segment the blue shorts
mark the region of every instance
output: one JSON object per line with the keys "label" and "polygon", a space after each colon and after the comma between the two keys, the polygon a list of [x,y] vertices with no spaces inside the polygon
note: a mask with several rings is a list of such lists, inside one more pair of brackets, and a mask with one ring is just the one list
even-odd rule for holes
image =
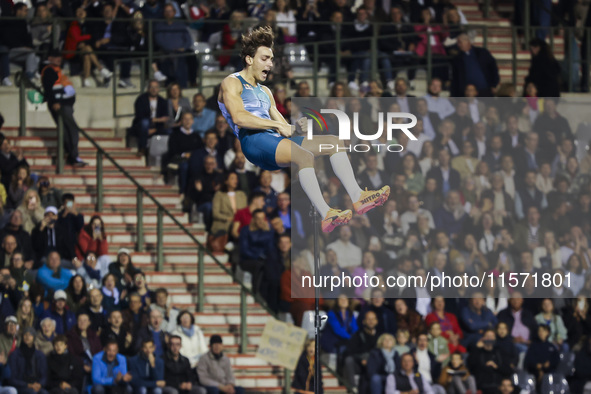
{"label": "blue shorts", "polygon": [[[279,143],[286,138],[271,130],[255,130],[241,129],[239,133],[239,138],[241,145],[242,151],[247,159],[252,163],[260,167],[265,170],[274,171],[283,168],[278,165],[275,160],[277,147]],[[291,137],[290,140],[301,146],[304,136]]]}

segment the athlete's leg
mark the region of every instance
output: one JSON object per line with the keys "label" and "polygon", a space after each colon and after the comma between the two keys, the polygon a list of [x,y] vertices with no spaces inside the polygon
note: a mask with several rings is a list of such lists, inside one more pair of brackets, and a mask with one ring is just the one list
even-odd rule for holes
{"label": "athlete's leg", "polygon": [[302,188],[323,219],[322,224],[322,230],[325,232],[331,232],[336,226],[347,223],[353,214],[350,210],[342,211],[330,208],[324,199],[318,182],[314,168],[314,154],[308,151],[289,139],[282,139],[276,147],[275,157],[277,165],[285,167],[295,164],[298,166],[298,175],[300,182]]}
{"label": "athlete's leg", "polygon": [[316,156],[323,155],[330,155],[330,162],[335,173],[342,183],[353,202],[358,201],[362,191],[358,184],[349,159],[346,152],[341,150],[345,145],[335,136],[327,135],[322,136],[314,136],[313,139],[304,139],[302,143],[303,148],[311,152]]}
{"label": "athlete's leg", "polygon": [[355,212],[363,214],[372,209],[385,203],[389,196],[390,190],[389,186],[385,186],[381,189],[376,191],[362,191],[357,182],[349,159],[346,153],[343,149],[344,145],[336,136],[327,135],[323,136],[315,136],[312,140],[304,139],[301,146],[303,147],[316,155],[330,155],[330,162],[335,173],[345,188],[354,203]]}

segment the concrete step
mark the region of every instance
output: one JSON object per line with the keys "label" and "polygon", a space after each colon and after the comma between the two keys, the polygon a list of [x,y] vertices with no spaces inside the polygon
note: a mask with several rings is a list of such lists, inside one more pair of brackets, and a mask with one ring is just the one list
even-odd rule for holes
{"label": "concrete step", "polygon": [[[144,157],[130,156],[126,155],[124,156],[113,154],[112,157],[121,167],[138,166],[144,166],[146,162]],[[46,156],[40,157],[27,155],[26,158],[28,163],[33,166],[50,166],[56,163],[56,158],[51,156]],[[85,155],[84,152],[80,152],[79,157],[90,166],[96,166],[97,160],[95,155]],[[115,165],[109,160],[103,159],[103,167],[115,167]]]}
{"label": "concrete step", "polygon": [[[142,166],[126,166],[125,170],[134,176],[141,176],[143,175],[160,176],[160,168],[156,167]],[[64,167],[64,172],[62,175],[96,176],[96,167],[92,166],[80,167],[73,167],[66,164]],[[39,174],[45,174],[49,176],[56,174],[56,165],[50,165],[42,166],[38,165],[31,165],[30,167],[32,172]],[[124,177],[118,169],[112,166],[103,167],[104,176],[115,175],[119,177]]]}
{"label": "concrete step", "polygon": [[[167,244],[168,247],[172,247],[178,245],[195,245],[189,236],[183,232],[176,230],[172,230],[168,231],[165,231],[163,235],[163,242]],[[110,243],[119,244],[132,243],[136,243],[137,236],[135,232],[110,232],[107,227],[107,238]],[[144,242],[149,243],[156,243],[157,239],[157,234],[154,232],[144,232]],[[196,232],[192,235],[202,243],[206,243],[206,235],[202,232]]]}
{"label": "concrete step", "polygon": [[[57,129],[54,127],[47,128],[27,128],[25,132],[25,136],[30,137],[34,137],[49,138],[57,136]],[[86,128],[84,131],[92,138],[111,138],[115,136],[114,130],[109,128]],[[19,137],[19,127],[3,127],[2,131],[6,136],[11,137]]]}
{"label": "concrete step", "polygon": [[[184,273],[164,272],[146,272],[146,277],[147,283],[149,283],[151,287],[162,287],[173,286],[176,284],[190,285],[188,284],[198,284],[197,264],[196,263],[192,272],[188,271]],[[220,273],[204,273],[204,282],[207,287],[209,285],[214,286],[222,286],[230,284],[233,284],[233,278],[225,273],[220,268]]]}
{"label": "concrete step", "polygon": [[[44,147],[46,148],[57,147],[57,135],[54,137],[20,137],[14,141],[15,145],[24,149],[30,147],[35,148]],[[104,149],[109,148],[125,148],[125,142],[124,138],[108,137],[99,137],[94,140]],[[83,135],[80,135],[79,146],[81,148],[91,148],[95,146],[90,141],[85,139]]]}

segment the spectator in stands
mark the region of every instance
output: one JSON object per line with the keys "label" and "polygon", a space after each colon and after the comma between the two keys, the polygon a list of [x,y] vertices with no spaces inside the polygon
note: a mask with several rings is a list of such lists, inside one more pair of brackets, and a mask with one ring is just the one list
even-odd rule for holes
{"label": "spectator in stands", "polygon": [[533,83],[537,89],[539,97],[560,97],[561,71],[561,66],[554,56],[550,47],[543,39],[535,38],[529,42],[529,46],[531,55],[531,60],[529,72],[525,79],[524,86],[529,83]]}
{"label": "spectator in stands", "polygon": [[52,187],[48,177],[43,176],[38,179],[37,184],[37,188],[40,198],[41,204],[45,209],[49,206],[60,207],[62,199],[62,194],[61,190]]}
{"label": "spectator in stands", "polygon": [[16,253],[20,253],[19,250],[20,248],[14,235],[5,235],[2,242],[2,249],[0,252],[2,267],[7,269],[10,268],[11,264],[13,258]]}
{"label": "spectator in stands", "polygon": [[76,323],[76,318],[75,314],[66,308],[66,302],[67,296],[63,290],[58,290],[54,292],[52,306],[43,312],[43,318],[48,317],[52,319],[56,322],[56,326],[55,330],[56,334],[64,335],[71,330],[71,329]]}
{"label": "spectator in stands", "polygon": [[[193,203],[197,204],[197,210],[203,214],[203,222],[209,232],[212,222],[212,203],[214,195],[221,187],[223,180],[222,172],[219,168],[215,157],[208,154],[199,155],[197,154],[191,156],[191,163],[189,165],[189,183],[188,194],[190,198],[189,205],[185,204],[187,210]],[[197,156],[203,157],[203,162],[197,168],[192,164],[197,162]],[[214,138],[216,134],[209,134]],[[208,138],[206,135],[206,145]]]}
{"label": "spectator in stands", "polygon": [[87,288],[86,283],[83,277],[79,275],[74,275],[70,280],[69,284],[65,291],[67,295],[67,305],[69,309],[75,313],[82,307],[86,304],[88,297],[88,292]]}
{"label": "spectator in stands", "polygon": [[496,393],[497,388],[499,387],[503,378],[509,375],[512,371],[505,362],[500,352],[495,346],[496,335],[493,329],[486,329],[482,338],[478,341],[478,345],[470,351],[467,364],[472,374],[475,378],[477,383],[477,387],[485,393]]}
{"label": "spectator in stands", "polygon": [[457,44],[460,52],[453,58],[452,65],[452,80],[451,95],[458,97],[463,96],[467,85],[470,84],[475,86],[478,91],[480,97],[492,97],[496,92],[497,86],[499,83],[499,73],[495,58],[491,54],[486,48],[477,47],[473,46],[469,34],[463,33],[457,36]]}
{"label": "spectator in stands", "polygon": [[347,343],[354,333],[358,331],[357,320],[351,309],[349,299],[345,294],[340,294],[333,308],[328,311],[327,318],[327,324],[320,338],[320,344],[323,350],[328,353],[336,353],[340,356],[345,351]]}
{"label": "spectator in stands", "polygon": [[7,382],[11,386],[15,387],[19,393],[32,394],[32,393],[49,394],[44,388],[47,382],[47,363],[45,355],[34,347],[35,329],[29,328],[23,332],[23,339],[19,347],[14,350],[10,355],[8,359],[8,366],[10,367],[11,375]]}
{"label": "spectator in stands", "polygon": [[249,225],[252,219],[252,215],[254,211],[263,209],[265,202],[265,197],[264,193],[260,192],[253,192],[249,197],[248,206],[244,208],[237,211],[234,217],[232,224],[231,234],[233,239],[238,239],[240,235],[240,232],[244,227]]}
{"label": "spectator in stands", "polygon": [[413,339],[417,338],[417,335],[425,330],[424,322],[420,314],[413,310],[409,308],[407,303],[405,299],[399,298],[394,302],[395,319],[398,329],[403,329],[409,331]]}
{"label": "spectator in stands", "polygon": [[148,289],[146,281],[145,274],[140,271],[136,271],[134,278],[134,284],[133,291],[138,294],[141,298],[141,304],[147,311],[152,301],[154,293]]}
{"label": "spectator in stands", "polygon": [[78,153],[79,128],[73,116],[75,97],[75,90],[71,82],[63,73],[61,67],[63,58],[59,51],[51,50],[48,56],[49,63],[42,71],[42,83],[44,92],[44,96],[56,125],[60,122],[57,120],[61,117],[64,129],[64,137],[65,149],[68,156],[67,160],[68,164],[77,167],[82,167],[88,164],[79,158]]}
{"label": "spectator in stands", "polygon": [[384,333],[377,339],[376,348],[371,350],[367,362],[367,373],[365,379],[369,382],[371,394],[379,394],[383,393],[388,375],[392,374],[401,368],[400,363],[400,356],[394,348],[396,342],[393,335]]}
{"label": "spectator in stands", "polygon": [[179,84],[173,81],[168,87],[167,91],[168,113],[168,121],[167,128],[175,128],[181,126],[181,119],[184,113],[191,113],[191,106],[187,98],[183,97],[181,88]]}
{"label": "spectator in stands", "polygon": [[238,186],[238,176],[234,173],[231,172],[226,174],[224,183],[220,190],[215,193],[212,204],[213,208],[213,222],[211,232],[214,236],[228,234],[232,220],[238,211],[244,209],[247,204],[247,198],[244,192],[240,190],[236,190]]}
{"label": "spectator in stands", "polygon": [[439,381],[442,366],[434,354],[429,351],[428,345],[429,343],[427,333],[422,333],[417,336],[417,345],[416,349],[411,350],[411,354],[413,354],[416,361],[418,371],[431,386],[434,393],[437,394],[445,394],[445,390],[442,387],[435,383]]}
{"label": "spectator in stands", "polygon": [[121,349],[121,354],[128,356],[132,355],[134,348],[133,335],[127,331],[123,325],[123,317],[121,311],[117,310],[114,310],[109,314],[108,323],[100,333],[100,339],[103,347],[110,341],[116,341],[118,344],[118,348]]}
{"label": "spectator in stands", "polygon": [[119,310],[124,302],[125,302],[126,294],[121,294],[116,286],[116,279],[113,274],[109,273],[103,277],[102,281],[102,285],[101,289],[103,297],[103,307],[108,315],[112,310]]}
{"label": "spectator in stands", "polygon": [[30,168],[26,165],[21,165],[13,172],[9,187],[7,189],[8,193],[5,201],[7,208],[14,209],[19,207],[23,201],[25,192],[35,185],[30,175]]}
{"label": "spectator in stands", "polygon": [[376,315],[373,311],[368,311],[365,315],[361,329],[354,334],[349,341],[343,356],[344,358],[343,375],[349,384],[352,385],[355,374],[365,374],[367,362],[369,355],[369,351],[374,348],[377,342],[377,332],[376,328],[378,324],[378,319]]}
{"label": "spectator in stands", "polygon": [[559,349],[562,351],[568,351],[568,345],[566,341],[568,340],[568,333],[563,320],[558,311],[555,310],[554,305],[554,300],[550,298],[546,298],[542,300],[541,307],[541,312],[535,316],[535,319],[538,324],[543,324],[549,326],[550,330],[548,341],[554,344]]}
{"label": "spectator in stands", "polygon": [[5,381],[6,381],[10,378],[11,372],[9,367],[7,364],[7,358],[4,353],[0,353],[0,394],[18,394],[16,388],[4,385]]}
{"label": "spectator in stands", "polygon": [[57,221],[59,226],[66,230],[68,237],[68,243],[75,245],[77,241],[77,237],[84,225],[84,218],[83,214],[79,212],[76,204],[74,195],[70,193],[64,193],[62,196],[61,205]]}
{"label": "spectator in stands", "polygon": [[208,394],[213,394],[220,391],[225,392],[229,391],[238,394],[243,394],[244,390],[241,386],[236,386],[230,360],[223,352],[223,345],[222,338],[218,335],[212,335],[210,338],[210,351],[200,358],[197,369],[200,382],[206,389]]}
{"label": "spectator in stands", "polygon": [[162,330],[166,332],[172,332],[176,329],[177,323],[177,318],[179,314],[178,309],[174,307],[169,303],[168,296],[168,291],[164,288],[158,288],[154,293],[154,300],[155,302],[150,305],[150,309],[152,310],[156,309],[160,311],[163,317]]}
{"label": "spectator in stands", "polygon": [[466,214],[460,200],[460,196],[458,192],[454,190],[450,190],[447,194],[444,205],[437,210],[433,216],[436,227],[437,228],[445,229],[447,234],[450,236],[452,240],[455,240],[461,231],[465,221],[468,219],[468,214]]}
{"label": "spectator in stands", "polygon": [[44,218],[35,226],[32,232],[32,238],[33,249],[39,261],[46,256],[52,251],[57,251],[62,259],[62,266],[67,267],[72,266],[72,260],[76,257],[73,244],[69,242],[68,235],[66,231],[57,223],[58,211],[55,206],[48,206],[45,210]]}
{"label": "spectator in stands", "polygon": [[135,392],[145,392],[151,394],[162,394],[165,385],[164,376],[164,362],[161,357],[156,357],[155,353],[155,344],[152,338],[143,340],[139,354],[129,359],[129,371],[132,376],[131,384]]}
{"label": "spectator in stands", "polygon": [[192,104],[192,108],[194,120],[193,125],[193,130],[197,132],[201,137],[205,137],[205,132],[209,130],[215,126],[216,112],[206,107],[206,98],[202,93],[198,93],[193,96]]}
{"label": "spectator in stands", "polygon": [[[26,3],[18,4],[13,7],[14,18],[4,21],[0,34],[3,39],[3,45],[9,49],[8,53],[9,61],[23,67],[24,71],[28,79],[34,79],[38,81],[39,77],[38,71],[39,57],[35,54],[32,36],[29,29],[27,17],[29,11]],[[7,84],[5,79],[9,76],[4,76],[3,84]]]}
{"label": "spectator in stands", "polygon": [[183,394],[206,394],[206,390],[195,382],[194,377],[193,369],[188,359],[181,354],[182,345],[180,336],[172,335],[169,339],[169,351],[164,356],[164,377],[166,385],[163,391],[166,394],[178,393]]}
{"label": "spectator in stands", "polygon": [[159,95],[159,83],[155,80],[149,81],[147,91],[139,95],[134,104],[134,118],[129,133],[137,138],[138,154],[140,157],[145,155],[148,139],[155,135],[168,135],[169,131],[166,126],[169,119],[167,101]]}
{"label": "spectator in stands", "polygon": [[560,358],[558,349],[551,343],[548,340],[550,333],[550,327],[544,324],[538,325],[537,332],[538,340],[532,342],[527,351],[524,362],[524,366],[527,371],[535,376],[540,383],[545,374],[552,373],[556,370]]}
{"label": "spectator in stands", "polygon": [[461,353],[453,353],[449,365],[443,369],[439,382],[440,385],[450,392],[468,392],[477,393],[475,377],[471,376],[467,368],[464,363],[464,360]]}
{"label": "spectator in stands", "polygon": [[371,292],[370,302],[363,307],[362,307],[357,319],[363,321],[367,312],[369,311],[373,311],[378,319],[378,323],[376,327],[376,335],[380,336],[385,333],[395,335],[398,328],[396,318],[394,312],[385,304],[384,291],[380,288],[374,288]]}
{"label": "spectator in stands", "polygon": [[89,299],[88,305],[81,310],[88,315],[91,323],[91,329],[99,334],[103,327],[107,326],[107,315],[108,313],[103,306],[103,301],[104,297],[100,289],[95,287],[88,291]]}
{"label": "spectator in stands", "polygon": [[186,310],[180,312],[177,318],[177,325],[174,331],[169,331],[173,334],[177,336],[181,339],[182,346],[180,351],[182,355],[188,359],[190,364],[191,368],[196,368],[199,360],[207,351],[207,345],[201,328],[195,324],[195,318],[193,314]]}
{"label": "spectator in stands", "polygon": [[265,214],[262,210],[255,210],[252,214],[252,220],[247,227],[243,227],[240,231],[240,266],[243,270],[252,273],[252,289],[256,294],[259,290],[260,278],[265,261],[270,247],[273,243],[273,234],[270,230]]}
{"label": "spectator in stands", "polygon": [[571,392],[586,392],[589,388],[589,381],[591,381],[591,338],[587,338],[582,344],[581,350],[575,353],[574,368],[574,374],[571,381],[569,383]]}
{"label": "spectator in stands", "polygon": [[[41,205],[39,196],[35,189],[25,189],[24,195],[19,204],[18,209],[21,212],[23,220],[23,229],[30,234],[36,225],[43,220],[44,214],[44,210]],[[16,176],[19,179],[23,179],[21,173],[20,167]],[[24,168],[29,172],[28,166]],[[14,178],[13,183],[14,185]]]}
{"label": "spectator in stands", "polygon": [[2,230],[0,230],[0,239],[4,240],[7,235],[12,235],[15,239],[19,249],[23,254],[24,261],[26,261],[28,265],[33,263],[33,250],[31,236],[23,227],[23,213],[19,210],[14,210],[10,216],[10,220]]}
{"label": "spectator in stands", "polygon": [[17,318],[11,314],[4,319],[4,329],[0,337],[0,354],[1,354],[7,357],[17,348],[20,346],[21,339],[18,333],[18,325]]}
{"label": "spectator in stands", "polygon": [[[439,97],[442,90],[442,83],[441,79],[437,78],[433,78],[429,85],[428,94],[423,98],[426,100],[428,107],[428,111],[437,113],[442,120],[446,118],[455,112],[455,109],[451,103],[447,98]],[[421,39],[426,42],[426,37]]]}
{"label": "spectator in stands", "polygon": [[534,337],[534,333],[536,332],[537,323],[531,311],[523,307],[523,295],[518,291],[514,291],[509,300],[509,307],[501,311],[497,316],[498,320],[506,324],[517,350],[521,353],[525,352]]}
{"label": "spectator in stands", "polygon": [[162,328],[163,319],[162,314],[159,310],[155,309],[149,311],[149,322],[147,326],[140,328],[135,336],[136,346],[136,352],[140,351],[145,340],[150,339],[154,340],[155,350],[155,355],[159,358],[167,352],[166,334]]}
{"label": "spectator in stands", "polygon": [[525,215],[531,206],[535,206],[540,211],[544,210],[548,205],[546,197],[536,186],[536,172],[532,170],[527,170],[521,187],[518,188],[515,195],[515,212],[518,219],[520,220],[524,219]]}
{"label": "spectator in stands", "polygon": [[37,322],[34,310],[33,311],[31,299],[26,298],[22,298],[19,303],[17,309],[16,315],[19,327],[19,329],[23,331],[29,327],[37,327]]}
{"label": "spectator in stands", "polygon": [[132,379],[132,375],[128,373],[126,357],[118,353],[118,346],[116,341],[110,341],[105,345],[104,350],[93,356],[92,367],[92,394],[126,394],[128,391],[128,386]]}
{"label": "spectator in stands", "polygon": [[560,100],[556,97],[549,97],[544,100],[544,110],[536,119],[533,126],[533,131],[539,135],[539,149],[542,154],[549,159],[556,156],[557,148],[564,138],[568,138],[573,139],[574,137],[571,129],[568,120],[558,112],[557,107]]}
{"label": "spectator in stands", "polygon": [[203,147],[203,142],[199,134],[194,127],[194,120],[192,112],[183,112],[180,119],[180,126],[173,129],[168,142],[168,152],[169,168],[173,169],[176,167],[178,168],[179,188],[182,198],[186,191],[187,187],[189,167],[189,160],[192,154],[197,150]]}
{"label": "spectator in stands", "polygon": [[361,263],[362,255],[362,251],[358,246],[351,242],[352,232],[350,226],[342,226],[339,231],[339,239],[327,245],[327,249],[333,250],[336,252],[340,268],[341,267],[351,271]]}
{"label": "spectator in stands", "polygon": [[477,291],[472,294],[469,304],[469,306],[464,308],[461,313],[460,320],[465,328],[464,331],[465,336],[463,342],[464,346],[469,347],[476,343],[483,335],[487,329],[491,329],[495,327],[497,323],[497,318],[485,305],[485,301],[481,292]]}
{"label": "spectator in stands", "polygon": [[123,299],[124,291],[133,287],[133,279],[136,272],[140,270],[134,266],[131,259],[131,252],[126,248],[120,248],[117,254],[117,261],[113,262],[109,265],[109,273],[114,275],[116,280],[116,285]]}
{"label": "spectator in stands", "polygon": [[[37,282],[41,284],[45,289],[49,293],[59,290],[63,290],[67,288],[72,277],[72,273],[68,270],[61,267],[61,259],[60,254],[56,251],[51,251],[48,255],[46,263],[37,271]],[[65,292],[64,293],[64,300],[66,299]]]}
{"label": "spectator in stands", "polygon": [[[23,165],[28,167],[27,162],[23,155],[23,149],[12,146],[9,141],[3,133],[0,133],[0,163],[1,181],[7,192],[9,189],[10,183],[16,170]],[[28,187],[32,185],[27,185]]]}
{"label": "spectator in stands", "polygon": [[195,85],[197,69],[197,57],[192,53],[193,45],[193,41],[184,23],[174,21],[176,12],[175,7],[170,3],[163,5],[163,16],[166,22],[157,22],[154,27],[155,42],[162,52],[169,54],[176,53],[177,55],[186,53],[189,56],[178,57],[166,59],[160,63],[159,69],[168,79],[177,81],[182,88]]}
{"label": "spectator in stands", "polygon": [[68,339],[62,335],[58,335],[53,341],[53,350],[47,357],[48,375],[46,388],[52,393],[75,394],[82,392],[83,380],[83,375],[81,366],[76,358],[72,353],[67,351]]}
{"label": "spectator in stands", "polygon": [[85,258],[82,262],[78,260],[73,261],[73,264],[76,269],[77,274],[83,277],[87,285],[96,288],[100,289],[101,285],[102,279],[107,272],[106,269],[106,265],[104,264],[104,260],[98,261],[95,252],[88,252]]}
{"label": "spectator in stands", "polygon": [[77,257],[81,262],[90,252],[94,253],[97,259],[97,266],[101,273],[101,277],[105,275],[108,271],[108,266],[110,261],[107,255],[108,253],[108,242],[103,221],[99,215],[93,215],[88,224],[84,226],[79,235],[76,250]]}
{"label": "spectator in stands", "polygon": [[37,333],[34,342],[36,349],[42,352],[45,356],[49,356],[49,355],[54,349],[54,345],[53,341],[57,335],[55,331],[56,329],[56,321],[49,317],[47,317],[40,321],[40,329]]}
{"label": "spectator in stands", "polygon": [[298,360],[294,374],[294,379],[291,386],[295,393],[308,393],[313,392],[324,393],[322,378],[320,374],[319,391],[315,391],[316,383],[316,374],[315,376],[316,369],[314,364],[315,350],[315,339],[308,339],[304,345],[304,349]]}
{"label": "spectator in stands", "polygon": [[426,316],[425,321],[426,326],[430,327],[433,323],[439,323],[441,330],[441,335],[451,343],[457,345],[463,337],[463,333],[454,314],[445,311],[445,299],[440,295],[439,295],[432,298],[432,306],[433,312],[432,312]]}
{"label": "spectator in stands", "polygon": [[419,372],[415,372],[416,362],[412,354],[408,353],[402,355],[400,363],[401,368],[396,370],[394,374],[387,375],[385,392],[388,394],[408,392],[430,393],[434,392],[432,387],[426,378]]}

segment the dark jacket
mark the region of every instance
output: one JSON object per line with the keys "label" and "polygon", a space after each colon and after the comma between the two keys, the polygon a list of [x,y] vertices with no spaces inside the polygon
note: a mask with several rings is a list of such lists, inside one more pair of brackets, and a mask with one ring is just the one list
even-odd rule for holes
{"label": "dark jacket", "polygon": [[27,20],[24,18],[4,20],[0,29],[0,38],[3,44],[9,48],[9,49],[23,47],[33,48],[32,37],[29,31]]}
{"label": "dark jacket", "polygon": [[576,393],[580,393],[584,391],[583,389],[586,383],[591,380],[591,349],[584,347],[583,349],[576,353],[575,357],[574,366],[575,371],[571,381],[570,386],[571,392]]}
{"label": "dark jacket", "polygon": [[361,327],[351,338],[349,342],[345,351],[345,356],[352,356],[359,360],[366,359],[369,357],[369,351],[375,347],[378,337],[377,333],[373,335],[369,334]]}
{"label": "dark jacket", "polygon": [[384,333],[395,335],[397,330],[397,324],[395,314],[385,304],[378,308],[370,304],[369,304],[362,308],[358,316],[357,321],[361,322],[365,319],[365,315],[368,311],[372,311],[375,313],[378,320],[378,325],[376,326],[377,336],[379,336]]}
{"label": "dark jacket", "polygon": [[[491,352],[483,348],[475,348],[470,350],[470,352],[467,363],[470,371],[478,383],[478,388],[484,390],[486,389],[491,390],[498,388],[501,382],[502,378],[510,375],[512,371],[503,359],[501,352],[495,347]],[[493,361],[498,367],[497,369],[486,365],[488,361]]]}
{"label": "dark jacket", "polygon": [[154,368],[151,367],[148,360],[141,353],[128,359],[128,366],[129,372],[133,378],[130,384],[135,388],[139,388],[143,387],[148,388],[156,388],[156,381],[164,380],[164,361],[160,357],[155,357],[155,364]]}
{"label": "dark jacket", "polygon": [[87,354],[84,350],[84,346],[81,339],[80,332],[76,326],[73,329],[69,331],[67,335],[68,341],[68,349],[71,354],[78,359],[80,364],[92,365],[92,357],[102,350],[100,340],[95,332],[89,328],[87,331],[87,337],[90,347],[90,354]]}
{"label": "dark jacket", "polygon": [[[141,349],[141,346],[144,341],[148,339],[154,339],[152,330],[147,326],[139,330],[135,339],[135,353],[139,353]],[[165,333],[163,329],[159,333],[159,338],[161,342],[162,350],[162,354],[164,354],[168,351],[165,339]],[[154,345],[158,346],[157,344]]]}
{"label": "dark jacket", "polygon": [[269,247],[273,245],[273,232],[260,230],[255,231],[251,231],[249,227],[247,226],[240,231],[240,251],[241,259],[246,260],[255,260],[264,259],[269,251]]}
{"label": "dark jacket", "polygon": [[[537,325],[538,325],[532,312],[526,309],[522,308],[521,313],[521,320],[524,325],[530,330],[530,340],[535,339],[537,332]],[[508,328],[509,333],[511,333],[515,319],[512,312],[510,306],[498,313],[497,317],[498,321],[506,324]]]}
{"label": "dark jacket", "polygon": [[[83,309],[89,316],[91,324],[90,328],[97,333],[101,329],[102,329],[108,326],[108,312],[104,306],[101,311],[97,313],[92,311],[89,305]],[[107,298],[103,293],[103,305],[106,298]]]}
{"label": "dark jacket", "polygon": [[527,351],[524,362],[524,368],[530,373],[536,375],[538,374],[537,364],[544,364],[549,361],[549,367],[542,366],[542,371],[545,373],[550,373],[555,371],[560,359],[559,352],[555,345],[547,341],[542,342],[538,340],[531,343]]}
{"label": "dark jacket", "polygon": [[[151,119],[150,101],[148,93],[144,93],[139,95],[134,104],[134,113],[133,126],[138,126],[141,120],[147,119]],[[161,117],[168,116],[168,104],[166,100],[160,96],[157,96],[157,100],[156,115],[157,118]],[[158,123],[157,126],[163,129],[164,127],[164,123]]]}
{"label": "dark jacket", "polygon": [[80,392],[82,389],[82,380],[84,373],[82,367],[77,358],[68,352],[66,352],[60,356],[53,351],[47,356],[48,374],[48,379],[46,388],[49,390],[57,389],[62,382],[66,382],[71,386],[75,388]]}
{"label": "dark jacket", "polygon": [[54,246],[49,247],[49,228],[47,227],[41,231],[41,222],[32,230],[32,243],[36,258],[39,263],[42,258],[47,256],[52,251],[57,251],[62,259],[69,260],[73,259],[76,255],[75,254],[74,245],[68,237],[67,230],[56,224],[52,230],[55,238],[55,242]]}
{"label": "dark jacket", "polygon": [[135,337],[138,332],[143,328],[147,327],[148,323],[148,317],[146,313],[140,310],[139,316],[137,316],[137,322],[134,318],[134,316],[130,309],[126,309],[122,311],[123,319],[123,324],[122,328],[131,333]]}
{"label": "dark jacket", "polygon": [[415,43],[417,39],[416,35],[411,35],[408,33],[414,33],[414,29],[412,25],[402,23],[399,25],[391,23],[381,25],[379,37],[405,34],[405,36],[392,38],[393,37],[382,38],[378,40],[378,46],[379,50],[385,52],[390,55],[395,51],[407,51],[410,44]]}
{"label": "dark jacket", "polygon": [[[438,383],[441,372],[442,364],[437,361],[435,355],[429,351],[427,351],[430,359],[432,384],[433,383]],[[414,348],[416,349],[412,349],[410,353],[412,354],[416,361],[416,350],[418,349]],[[417,367],[418,369],[418,365],[416,362]]]}
{"label": "dark jacket", "polygon": [[164,357],[164,378],[167,387],[171,387],[179,390],[180,384],[187,382],[193,382],[191,367],[188,358],[185,357],[179,354],[179,358],[175,360],[170,352],[167,352]]}
{"label": "dark jacket", "polygon": [[[26,389],[28,384],[37,382],[41,384],[41,386],[46,387],[48,371],[47,370],[47,363],[45,355],[40,350],[35,350],[33,357],[34,372],[27,369],[27,363],[23,354],[20,348],[16,348],[10,355],[8,359],[8,365],[11,371],[11,375],[7,382],[8,385],[16,388],[19,392]],[[26,376],[30,374],[33,374],[28,378]]]}
{"label": "dark jacket", "polygon": [[[50,107],[55,103],[59,103],[62,105],[72,106],[75,101],[75,95],[71,97],[64,98],[57,94],[59,92],[63,92],[63,90],[54,90],[54,84],[58,81],[59,77],[58,73],[50,66],[48,66],[43,69],[42,74],[42,84],[45,98],[47,102]],[[61,72],[63,73],[63,69]]]}
{"label": "dark jacket", "polygon": [[[310,371],[310,360],[309,362],[305,349],[304,352],[301,354],[294,372],[294,376],[291,388],[296,389],[315,392],[315,367],[313,372]],[[323,388],[322,375],[321,373],[319,385],[320,389],[318,392],[320,394],[324,394]]]}
{"label": "dark jacket", "polygon": [[62,212],[58,217],[56,225],[60,226],[66,231],[67,242],[73,245],[77,243],[79,233],[82,229],[84,225],[84,217],[82,213],[75,215],[72,212],[65,216],[64,217]]}
{"label": "dark jacket", "polygon": [[179,126],[173,129],[168,141],[168,154],[171,159],[180,156],[182,153],[191,152],[203,147],[203,142],[201,137],[198,132],[193,132],[190,134],[185,134]]}
{"label": "dark jacket", "polygon": [[[368,379],[375,375],[382,375],[386,377],[387,373],[385,369],[386,365],[386,359],[381,349],[380,348],[376,348],[371,350],[367,364],[366,369],[367,373],[366,374]],[[395,350],[393,359],[395,364],[396,371],[400,369],[400,355]]]}
{"label": "dark jacket", "polygon": [[560,87],[561,81],[560,77],[561,73],[561,68],[560,64],[556,59],[544,57],[540,55],[532,56],[528,75],[526,76],[524,86],[531,82],[536,85],[538,97],[560,97]]}
{"label": "dark jacket", "polygon": [[337,313],[333,310],[330,310],[327,315],[327,324],[320,337],[320,344],[323,350],[328,353],[333,353],[337,352],[337,346],[346,344],[349,339],[356,333],[358,329],[357,320],[351,311],[347,310],[346,320],[343,320],[341,313]]}
{"label": "dark jacket", "polygon": [[126,341],[127,332],[122,326],[117,334],[113,331],[111,327],[105,327],[101,332],[100,337],[101,345],[104,347],[109,340],[114,340],[118,342],[119,353],[129,357],[133,354],[134,346],[133,339],[129,347],[125,347]]}
{"label": "dark jacket", "polygon": [[[473,46],[470,51],[470,56],[474,55],[488,85],[488,92],[479,92],[479,96],[490,96],[492,92],[491,93],[490,89],[497,86],[500,80],[497,64],[495,59],[487,49]],[[455,97],[463,97],[465,88],[470,82],[466,80],[467,71],[466,69],[465,58],[467,55],[463,52],[459,52],[452,60],[452,76],[451,95]]]}
{"label": "dark jacket", "polygon": [[[459,190],[461,182],[461,178],[459,172],[449,166],[449,176],[448,181],[450,185],[450,190]],[[434,178],[437,182],[437,186],[439,190],[442,190],[443,181],[443,177],[442,172],[440,167],[434,167],[429,170],[426,178]]]}
{"label": "dark jacket", "polygon": [[0,161],[1,181],[5,188],[8,192],[14,170],[22,165],[28,165],[27,161],[23,158],[22,160],[18,160],[17,156],[11,152],[7,158],[4,154],[0,154]]}
{"label": "dark jacket", "polygon": [[24,261],[28,261],[34,259],[33,251],[31,235],[23,229],[22,225],[16,230],[12,230],[8,228],[11,224],[7,224],[0,232],[0,242],[4,240],[7,235],[12,235],[16,238],[18,246],[18,250],[23,254]]}
{"label": "dark jacket", "polygon": [[49,317],[56,321],[56,334],[61,334],[66,335],[72,328],[76,323],[76,318],[75,314],[71,311],[67,309],[65,310],[63,315],[59,315],[52,306],[50,309],[45,310],[42,316],[39,321],[43,320],[45,317]]}

